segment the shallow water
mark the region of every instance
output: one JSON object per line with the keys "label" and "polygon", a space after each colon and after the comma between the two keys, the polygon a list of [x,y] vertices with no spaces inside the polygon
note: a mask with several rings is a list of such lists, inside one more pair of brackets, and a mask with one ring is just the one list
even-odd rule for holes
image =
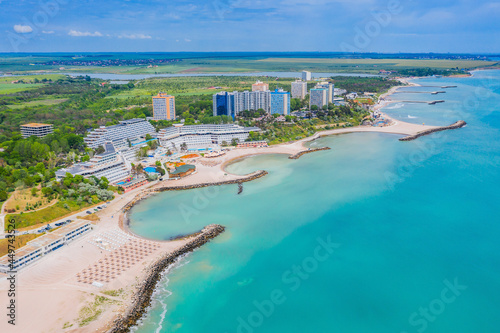
{"label": "shallow water", "polygon": [[444,126],[464,118],[468,123],[466,128],[438,133],[409,142],[399,142],[397,134],[355,133],[322,138],[312,143],[316,146],[327,145],[333,149],[305,155],[298,160],[290,160],[284,155],[262,155],[243,160],[229,166],[228,172],[244,174],[261,169],[268,170],[269,176],[244,184],[244,193],[237,195],[237,185],[163,193],[142,202],[131,210],[131,228],[138,234],[157,239],[164,239],[196,231],[211,223],[219,223],[228,227],[225,233],[185,258],[182,267],[174,268],[161,283],[150,310],[137,332],[350,332],[354,333],[421,332],[498,332],[500,303],[500,219],[497,213],[500,156],[500,71],[481,71],[471,78],[447,78],[418,80],[422,84],[459,85],[437,96],[447,102],[438,105],[412,104],[382,110],[392,116],[410,122]]}

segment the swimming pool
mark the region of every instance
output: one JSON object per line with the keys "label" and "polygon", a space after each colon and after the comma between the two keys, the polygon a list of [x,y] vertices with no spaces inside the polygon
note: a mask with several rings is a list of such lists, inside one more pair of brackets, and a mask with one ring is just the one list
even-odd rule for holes
{"label": "swimming pool", "polygon": [[148,167],[144,168],[144,171],[148,173],[156,173],[157,171],[156,172],[156,167]]}

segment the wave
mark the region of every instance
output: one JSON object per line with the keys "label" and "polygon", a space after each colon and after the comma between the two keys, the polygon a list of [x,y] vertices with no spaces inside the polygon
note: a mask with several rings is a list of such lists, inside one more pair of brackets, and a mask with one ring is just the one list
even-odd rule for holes
{"label": "wave", "polygon": [[404,103],[398,103],[394,104],[390,106],[385,107],[385,109],[390,109],[390,110],[394,109],[398,109],[403,107],[404,105]]}
{"label": "wave", "polygon": [[146,319],[150,316],[151,310],[158,305],[159,302],[162,309],[158,323],[158,325],[155,330],[155,333],[160,333],[163,327],[163,322],[166,316],[168,310],[166,302],[161,299],[170,297],[173,293],[167,289],[170,281],[167,275],[174,270],[179,268],[189,263],[189,260],[183,261],[182,260],[192,253],[187,253],[183,255],[176,258],[175,262],[166,269],[162,274],[161,283],[158,284],[152,296],[152,300],[151,305],[147,308],[144,316],[138,322],[136,326],[131,328],[130,332],[137,332],[144,323]]}
{"label": "wave", "polygon": [[418,118],[418,117],[408,115],[408,118],[413,119]]}

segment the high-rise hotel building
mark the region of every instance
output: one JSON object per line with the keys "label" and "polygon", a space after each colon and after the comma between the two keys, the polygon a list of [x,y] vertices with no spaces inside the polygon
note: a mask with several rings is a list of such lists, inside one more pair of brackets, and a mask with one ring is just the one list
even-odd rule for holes
{"label": "high-rise hotel building", "polygon": [[271,101],[271,107],[270,114],[290,115],[290,93],[281,89],[276,89],[275,91],[271,92],[270,91]]}
{"label": "high-rise hotel building", "polygon": [[176,118],[175,111],[175,97],[161,92],[157,95],[152,97],[153,103],[153,120],[173,120]]}
{"label": "high-rise hotel building", "polygon": [[329,103],[333,103],[334,96],[334,92],[335,88],[333,83],[325,82],[320,82],[322,83],[318,83],[315,88],[322,89],[326,89],[327,91],[327,102]]}
{"label": "high-rise hotel building", "polygon": [[235,93],[238,92],[229,93],[224,91],[213,95],[213,116],[229,116],[234,118],[235,114]]}
{"label": "high-rise hotel building", "polygon": [[303,71],[302,74],[302,80],[305,81],[311,81],[312,77],[311,72],[307,71]]}
{"label": "high-rise hotel building", "polygon": [[286,115],[290,114],[290,93],[281,89],[277,89],[274,91],[246,91],[240,92],[236,91],[232,92],[221,92],[213,95],[213,116],[219,116],[224,115],[233,117],[244,111],[257,110],[261,109],[270,114],[277,113],[281,115]]}
{"label": "high-rise hotel building", "polygon": [[291,97],[294,98],[304,99],[307,94],[307,82],[298,80],[296,81],[291,83]]}

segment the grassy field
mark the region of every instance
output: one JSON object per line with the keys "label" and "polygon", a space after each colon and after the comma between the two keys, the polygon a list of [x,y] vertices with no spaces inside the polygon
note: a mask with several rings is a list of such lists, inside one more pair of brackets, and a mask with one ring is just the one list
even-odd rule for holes
{"label": "grassy field", "polygon": [[306,70],[317,72],[330,72],[343,73],[347,72],[358,73],[378,73],[380,69],[389,70],[395,70],[405,68],[433,68],[437,69],[460,68],[475,68],[492,66],[499,63],[491,61],[468,60],[410,59],[354,59],[332,58],[271,58],[251,59],[247,58],[231,59],[185,59],[180,64],[160,66],[156,68],[136,68],[122,73],[132,73],[136,74],[147,73],[234,73],[279,71],[295,72]]}
{"label": "grassy field", "polygon": [[[44,83],[33,83],[37,80],[40,81],[44,79],[54,81],[65,78],[65,76],[60,74],[36,74],[38,75],[20,76],[12,76],[0,77],[0,94],[10,94],[29,90],[44,86]],[[26,83],[11,83],[18,80],[21,80]]]}
{"label": "grassy field", "polygon": [[36,74],[38,75],[22,76],[12,76],[0,77],[0,83],[10,83],[13,81],[22,80],[25,82],[30,83],[34,83],[35,79],[37,79],[40,81],[44,79],[54,81],[65,78],[65,76],[61,74]]}
{"label": "grassy field", "polygon": [[423,59],[346,59],[302,58],[267,58],[256,61],[262,63],[284,64],[291,63],[295,64],[312,65],[324,64],[329,65],[331,64],[340,66],[347,65],[367,65],[384,67],[388,66],[393,67],[418,68],[422,68],[426,67],[443,69],[446,68],[474,68],[493,65],[497,63],[493,61],[464,60],[430,59]]}
{"label": "grassy field", "polygon": [[269,83],[272,90],[277,84],[290,91],[290,83],[295,79],[289,78],[283,78],[276,81],[276,78],[256,77],[220,76],[213,77],[197,76],[191,77],[152,78],[139,81],[134,89],[127,91],[122,91],[116,94],[105,97],[107,98],[124,99],[131,98],[144,97],[151,98],[152,95],[156,95],[160,90],[176,96],[211,95],[222,89],[209,89],[210,87],[217,86],[229,91],[238,90],[251,90],[251,85],[258,79],[263,80]]}
{"label": "grassy field", "polygon": [[[18,214],[7,214],[5,218],[7,220],[12,219],[12,218],[16,220],[16,229],[22,231],[23,228],[32,227],[36,226],[40,224],[44,224],[54,220],[59,219],[83,209],[85,209],[94,205],[84,204],[80,206],[72,202],[67,201],[65,202],[59,202],[51,206],[34,212]],[[64,207],[66,203],[68,208]]]}
{"label": "grassy field", "polygon": [[20,211],[24,211],[26,205],[33,205],[38,202],[42,202],[40,208],[47,206],[54,203],[57,200],[55,199],[49,202],[45,197],[41,195],[40,190],[38,190],[37,196],[32,196],[31,189],[26,189],[22,190],[17,190],[13,193],[9,199],[6,204],[5,209],[9,210],[10,209],[16,209],[18,206]]}
{"label": "grassy field", "polygon": [[[16,235],[14,245],[16,249],[18,249],[24,246],[30,241],[38,237],[44,235],[42,234],[29,234],[25,235]],[[3,256],[8,253],[8,249],[9,239],[5,238],[7,239],[0,239],[0,257]]]}
{"label": "grassy field", "polygon": [[[437,69],[466,68],[470,69],[498,65],[498,62],[490,61],[459,59],[444,59],[402,59],[396,56],[388,55],[385,59],[382,55],[359,54],[356,58],[337,55],[326,56],[321,54],[316,57],[312,55],[301,57],[286,57],[267,55],[241,55],[199,56],[191,57],[180,54],[156,55],[155,58],[180,58],[181,61],[150,67],[146,65],[138,65],[134,64],[119,66],[84,66],[68,65],[62,66],[40,65],[35,63],[43,63],[49,60],[62,60],[62,58],[48,56],[39,58],[15,57],[0,57],[0,71],[19,73],[31,72],[36,74],[40,71],[86,73],[142,74],[209,73],[236,73],[270,71],[288,71],[297,72],[303,70],[308,70],[316,72],[333,72],[378,73],[379,69],[392,70],[407,68],[430,68]],[[129,54],[106,55],[101,58],[151,58],[151,55]],[[40,74],[41,77],[49,74]],[[65,60],[71,59],[65,56]]]}
{"label": "grassy field", "polygon": [[48,99],[31,101],[22,103],[23,104],[19,104],[5,105],[11,109],[19,109],[27,107],[40,106],[47,106],[56,105],[64,102],[68,100],[67,98],[60,98],[56,99]]}
{"label": "grassy field", "polygon": [[129,98],[142,97],[150,97],[153,95],[151,94],[156,94],[157,92],[155,93],[151,91],[144,89],[139,88],[135,88],[135,89],[128,91],[123,91],[117,94],[112,95],[105,97],[108,98],[125,99]]}
{"label": "grassy field", "polygon": [[4,83],[0,83],[0,95],[3,94],[8,94],[25,91],[33,89],[44,86],[44,84],[20,84]]}

